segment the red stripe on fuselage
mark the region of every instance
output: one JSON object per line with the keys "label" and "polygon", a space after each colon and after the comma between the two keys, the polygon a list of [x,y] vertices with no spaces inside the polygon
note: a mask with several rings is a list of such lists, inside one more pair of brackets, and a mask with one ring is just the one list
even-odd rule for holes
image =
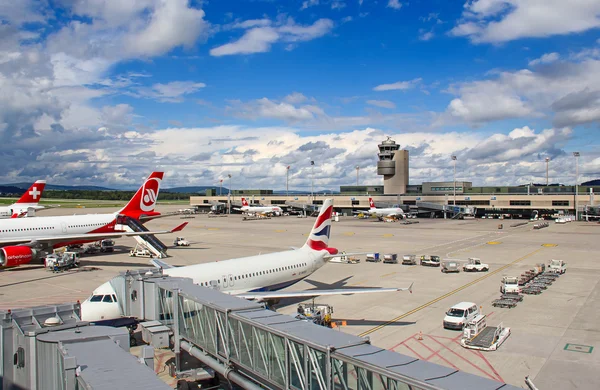
{"label": "red stripe on fuselage", "polygon": [[[123,230],[115,230],[116,220],[117,219],[113,219],[112,221],[105,225],[91,231],[85,234],[114,233],[123,232]],[[101,239],[95,238],[93,239],[82,239],[62,242],[54,244],[53,247],[54,249],[66,246],[72,245],[76,245],[99,241]]]}

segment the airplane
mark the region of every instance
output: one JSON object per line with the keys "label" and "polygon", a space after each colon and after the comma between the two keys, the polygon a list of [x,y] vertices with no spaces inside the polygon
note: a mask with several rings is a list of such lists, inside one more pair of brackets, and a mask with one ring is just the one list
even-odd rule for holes
{"label": "airplane", "polygon": [[247,200],[242,197],[241,199],[242,203],[242,207],[235,209],[246,213],[250,213],[267,215],[268,214],[283,215],[283,210],[278,206],[253,206],[249,205]]}
{"label": "airplane", "polygon": [[[165,262],[157,259],[150,261],[161,270],[164,275],[191,278],[196,285],[216,289],[228,294],[254,301],[274,304],[284,298],[311,298],[321,296],[408,291],[412,292],[412,284],[405,288],[365,288],[293,291],[277,291],[295,284],[311,275],[333,258],[348,255],[344,253],[338,253],[337,249],[329,246],[333,200],[328,198],[324,203],[305,244],[300,248],[274,253],[180,267],[173,267]],[[115,291],[110,282],[106,282],[93,291],[92,295],[81,304],[81,318],[85,321],[103,321],[121,318],[123,314]]]}
{"label": "airplane", "polygon": [[38,180],[31,185],[27,191],[14,203],[8,206],[0,207],[0,219],[7,218],[19,218],[27,215],[30,208],[35,210],[44,208],[43,206],[39,206],[39,202],[43,193],[46,182],[45,180]]}
{"label": "airplane", "polygon": [[376,216],[380,218],[393,218],[402,219],[407,217],[404,212],[400,207],[384,208],[376,208],[373,199],[369,198],[370,209],[364,213]]}
{"label": "airplane", "polygon": [[188,223],[184,223],[171,230],[159,231],[126,232],[122,230],[117,230],[115,225],[126,223],[126,217],[140,221],[144,221],[162,216],[154,210],[164,172],[153,172],[126,205],[117,212],[106,214],[96,214],[26,218],[0,220],[0,267],[11,267],[29,263],[35,260],[41,260],[46,253],[56,248],[72,245],[98,241],[104,239],[125,236],[131,236],[174,233],[182,230]]}

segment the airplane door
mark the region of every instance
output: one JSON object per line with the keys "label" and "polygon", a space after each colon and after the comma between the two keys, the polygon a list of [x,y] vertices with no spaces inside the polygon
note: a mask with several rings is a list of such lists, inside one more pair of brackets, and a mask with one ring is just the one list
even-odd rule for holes
{"label": "airplane door", "polygon": [[223,288],[229,287],[228,286],[228,280],[226,275],[223,275],[222,282],[223,280]]}
{"label": "airplane door", "polygon": [[231,273],[229,276],[229,286],[232,287],[234,286],[234,279]]}
{"label": "airplane door", "polygon": [[65,222],[61,222],[61,228],[63,233],[67,233],[67,226]]}

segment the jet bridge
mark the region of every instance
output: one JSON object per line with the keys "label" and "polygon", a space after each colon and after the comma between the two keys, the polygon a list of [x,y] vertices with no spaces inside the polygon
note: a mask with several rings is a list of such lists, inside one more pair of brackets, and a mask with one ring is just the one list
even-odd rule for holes
{"label": "jet bridge", "polygon": [[[167,246],[153,234],[145,234],[144,235],[134,236],[133,237],[138,243],[151,252],[158,258],[163,258],[167,257]],[[117,218],[118,223],[115,227],[116,230],[123,230],[129,232],[143,232],[148,230],[145,226],[136,219],[121,215]]]}
{"label": "jet bridge", "polygon": [[475,215],[476,211],[476,208],[467,206],[462,206],[448,205],[430,202],[426,202],[416,201],[416,208],[418,213],[430,212],[434,213],[437,212],[448,213],[452,215],[452,218],[459,218],[462,216]]}
{"label": "jet bridge", "polygon": [[165,276],[158,270],[145,270],[124,273],[110,281],[116,291],[124,313],[144,321],[158,321],[172,330],[178,370],[180,354],[185,351],[228,379],[247,389],[343,390],[358,389],[387,389],[391,390],[410,389],[492,389],[517,390],[515,387],[370,345],[370,340],[316,325],[265,309],[262,305],[232,296],[211,288],[202,287],[192,283],[191,279]]}

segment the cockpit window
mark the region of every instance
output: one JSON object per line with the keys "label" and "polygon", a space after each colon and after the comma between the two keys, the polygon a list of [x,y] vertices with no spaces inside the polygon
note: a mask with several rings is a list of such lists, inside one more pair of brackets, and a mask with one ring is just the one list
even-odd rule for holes
{"label": "cockpit window", "polygon": [[113,301],[111,297],[111,295],[105,295],[102,301],[103,302],[105,302],[112,303]]}
{"label": "cockpit window", "polygon": [[104,296],[102,295],[95,295],[89,300],[92,302],[101,302]]}

